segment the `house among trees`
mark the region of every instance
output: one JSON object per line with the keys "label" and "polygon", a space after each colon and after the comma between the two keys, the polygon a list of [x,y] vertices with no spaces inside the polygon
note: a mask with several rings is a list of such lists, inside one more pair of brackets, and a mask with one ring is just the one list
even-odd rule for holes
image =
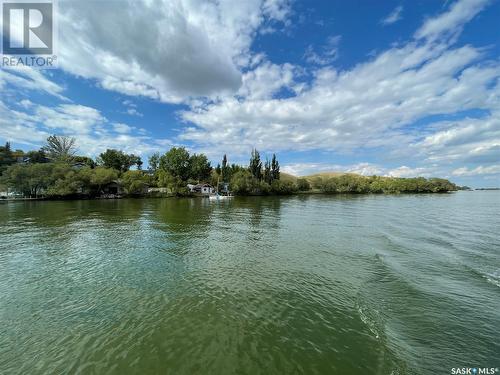
{"label": "house among trees", "polygon": [[191,194],[192,193],[197,193],[205,195],[207,195],[211,194],[215,192],[215,190],[210,184],[204,183],[206,184],[195,184],[197,185],[192,184],[188,184],[187,186]]}
{"label": "house among trees", "polygon": [[118,181],[112,181],[102,186],[101,191],[101,196],[103,197],[118,196],[123,194],[124,190]]}

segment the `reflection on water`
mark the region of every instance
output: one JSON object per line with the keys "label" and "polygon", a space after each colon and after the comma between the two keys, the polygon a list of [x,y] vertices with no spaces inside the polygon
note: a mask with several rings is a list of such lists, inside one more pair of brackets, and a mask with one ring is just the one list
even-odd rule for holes
{"label": "reflection on water", "polygon": [[1,203],[0,214],[0,374],[84,373],[269,374],[295,373],[404,374],[449,373],[452,367],[480,366],[497,368],[500,348],[496,335],[500,324],[500,240],[498,235],[500,196],[497,192],[463,192],[445,195],[363,196],[318,196],[243,198],[214,203],[203,199],[176,199]]}

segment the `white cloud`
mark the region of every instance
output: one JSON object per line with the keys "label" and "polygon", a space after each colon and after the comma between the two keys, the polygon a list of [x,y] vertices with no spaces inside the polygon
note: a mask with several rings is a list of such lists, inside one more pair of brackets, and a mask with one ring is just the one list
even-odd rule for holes
{"label": "white cloud", "polygon": [[251,0],[235,4],[230,0],[211,2],[199,0],[147,1],[125,0],[119,2],[87,2],[61,1],[59,8],[60,42],[59,64],[64,69],[79,76],[96,79],[103,88],[131,95],[139,95],[172,103],[180,103],[191,98],[217,95],[238,90],[242,82],[241,68],[249,63],[251,57],[250,48],[254,34],[258,28],[267,23],[286,22],[291,10],[287,0]]}
{"label": "white cloud", "polygon": [[495,163],[500,159],[500,111],[494,111],[488,115],[478,119],[465,118],[459,121],[446,121],[434,123],[432,127],[437,130],[412,146],[420,155],[424,155],[428,160],[437,162]]}
{"label": "white cloud", "polygon": [[173,145],[173,142],[167,139],[155,139],[141,131],[122,123],[111,123],[96,109],[80,105],[63,104],[55,107],[49,107],[33,103],[23,111],[17,111],[0,101],[0,138],[10,141],[18,145],[25,145],[35,149],[41,146],[50,134],[62,134],[76,137],[79,153],[94,157],[108,148],[115,148],[139,155],[146,155],[156,151],[164,151],[168,145]]}
{"label": "white cloud", "polygon": [[134,108],[130,108],[128,109],[127,109],[126,113],[132,116],[144,117],[143,116],[143,114],[138,111],[136,111],[138,110]]}
{"label": "white cloud", "polygon": [[120,123],[114,123],[113,126],[114,131],[118,133],[123,134],[132,133],[130,132],[134,129],[133,128],[126,124]]}
{"label": "white cloud", "polygon": [[128,108],[126,109],[125,113],[126,113],[132,116],[143,117],[143,115],[142,113],[138,111],[137,106],[135,103],[130,100],[125,100],[121,103]]}
{"label": "white cloud", "polygon": [[22,144],[32,146],[37,146],[42,140],[47,138],[51,134],[43,130],[39,129],[38,124],[30,114],[25,112],[13,110],[0,100],[0,136],[2,139],[10,141],[14,144]]}
{"label": "white cloud", "polygon": [[57,129],[57,130],[67,134],[89,134],[95,126],[104,122],[105,120],[98,110],[88,107],[80,105],[74,105],[64,104],[53,108],[44,106],[37,106],[34,111],[35,119],[49,129]]}
{"label": "white cloud", "polygon": [[451,173],[455,176],[465,177],[469,176],[486,175],[490,175],[499,174],[500,176],[500,164],[496,164],[498,165],[484,166],[479,166],[475,168],[471,169],[466,167],[462,167],[455,170]]}
{"label": "white cloud", "polygon": [[[181,138],[210,146],[226,147],[235,152],[246,151],[254,146],[269,150],[306,150],[319,149],[343,151],[411,143],[415,136],[402,130],[404,126],[424,117],[435,114],[449,114],[468,109],[489,108],[491,97],[494,93],[491,84],[499,75],[500,67],[498,63],[487,66],[475,64],[482,53],[469,45],[449,50],[443,45],[420,45],[409,43],[401,47],[390,49],[368,63],[360,64],[348,71],[337,71],[331,67],[318,70],[312,83],[295,95],[286,98],[266,97],[249,92],[245,98],[227,97],[214,103],[197,105],[181,114],[184,119],[194,125],[186,128]],[[258,84],[245,83],[246,88],[258,87],[257,93],[273,93],[276,82],[263,80]],[[292,91],[296,77],[286,79]]]}
{"label": "white cloud", "polygon": [[[227,95],[210,102],[192,102],[190,109],[179,113],[186,124],[180,136],[181,140],[194,142],[201,150],[222,149],[234,156],[247,155],[254,146],[265,152],[320,150],[344,154],[368,150],[375,151],[393,165],[395,160],[404,165],[393,169],[366,163],[348,166],[323,165],[318,163],[285,165],[283,170],[298,175],[315,171],[328,171],[335,167],[342,171],[350,171],[363,174],[380,174],[404,177],[423,176],[448,176],[451,170],[473,163],[493,163],[498,156],[500,124],[498,108],[500,104],[500,64],[499,60],[485,61],[483,49],[469,45],[457,46],[450,39],[438,37],[457,33],[472,15],[470,0],[463,0],[454,4],[441,15],[426,21],[418,33],[420,40],[411,40],[393,47],[347,70],[337,70],[329,65],[306,73],[313,74],[313,80],[304,82],[302,68],[288,64],[274,65],[263,57],[244,76],[244,83],[237,96]],[[462,118],[470,110],[487,114],[480,119],[470,118],[452,121],[436,121],[433,116]],[[432,24],[441,19],[446,26],[440,29]],[[480,8],[485,2],[474,2]]]}
{"label": "white cloud", "polygon": [[400,20],[402,19],[402,15],[403,7],[401,6],[397,6],[390,14],[380,21],[384,25],[389,25],[395,23]]}
{"label": "white cloud", "polygon": [[462,30],[463,25],[469,21],[481,11],[490,1],[488,0],[460,0],[454,2],[451,6],[448,11],[435,17],[428,19],[419,30],[415,33],[415,37],[419,39],[425,38],[430,39],[435,39],[444,36],[454,36]]}
{"label": "white cloud", "polygon": [[282,171],[296,176],[304,176],[316,173],[326,172],[347,173],[353,173],[365,176],[379,175],[383,176],[400,177],[429,177],[437,173],[435,168],[431,167],[424,168],[420,167],[413,168],[406,166],[402,166],[390,169],[377,164],[363,162],[361,163],[346,165],[324,163],[302,163],[286,164],[281,167]]}
{"label": "white cloud", "polygon": [[286,64],[280,65],[272,64],[266,61],[254,69],[249,71],[243,75],[242,80],[243,84],[237,94],[248,99],[269,99],[282,88],[287,87],[291,87],[294,81],[294,66],[290,64]]}
{"label": "white cloud", "polygon": [[421,167],[412,168],[407,166],[402,166],[397,168],[392,169],[385,172],[385,175],[393,177],[399,177],[403,178],[414,177],[431,177],[433,173],[434,169],[431,168]]}
{"label": "white cloud", "polygon": [[281,166],[281,171],[296,176],[304,176],[309,175],[314,173],[327,172],[341,171],[344,167],[339,165],[335,165],[324,163],[293,163],[289,164],[285,164]]}
{"label": "white cloud", "polygon": [[341,40],[341,35],[336,35],[328,38],[327,43],[323,46],[319,52],[316,52],[312,46],[308,46],[304,55],[304,58],[308,63],[323,66],[328,65],[334,62],[338,58],[339,50],[339,44]]}
{"label": "white cloud", "polygon": [[6,84],[14,86],[17,90],[21,89],[45,92],[62,100],[69,100],[60,94],[65,90],[62,86],[55,83],[49,79],[39,70],[26,67],[18,68],[9,70],[5,69],[0,69],[0,86],[4,92]]}
{"label": "white cloud", "polygon": [[24,99],[20,101],[19,104],[21,106],[24,108],[29,108],[34,105],[33,104],[29,99]]}

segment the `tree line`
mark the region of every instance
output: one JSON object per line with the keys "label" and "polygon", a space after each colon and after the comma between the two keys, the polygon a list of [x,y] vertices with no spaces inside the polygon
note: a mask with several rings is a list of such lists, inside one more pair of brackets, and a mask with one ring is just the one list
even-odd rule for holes
{"label": "tree line", "polygon": [[329,194],[340,193],[418,193],[455,191],[458,187],[445,179],[399,178],[373,176],[369,177],[347,174],[329,178],[315,178],[281,179],[280,165],[275,154],[269,159],[262,160],[260,154],[256,149],[252,150],[248,166],[229,163],[227,155],[223,156],[222,160],[214,169],[205,154],[191,153],[183,147],[174,147],[162,154],[156,153],[149,158],[147,171],[142,169],[143,163],[140,156],[109,148],[94,159],[76,154],[76,139],[68,137],[53,135],[48,138],[44,146],[39,149],[26,152],[19,150],[12,150],[10,143],[0,146],[0,192],[4,188],[9,188],[28,197],[94,197],[102,195],[106,186],[115,182],[129,195],[140,195],[145,193],[149,187],[158,188],[165,188],[168,194],[180,196],[189,195],[188,184],[208,183],[220,189],[228,184],[231,191],[238,195],[290,194],[298,192],[317,192]]}
{"label": "tree line", "polygon": [[248,167],[228,163],[227,154],[214,169],[205,154],[190,153],[183,147],[174,147],[163,154],[155,153],[148,159],[149,165],[148,170],[142,170],[143,162],[139,156],[114,149],[107,149],[94,159],[76,154],[76,139],[68,137],[53,135],[48,138],[44,146],[37,150],[26,152],[19,150],[12,151],[10,143],[0,146],[0,185],[30,197],[63,197],[84,196],[95,197],[103,194],[103,188],[110,183],[118,183],[128,195],[145,194],[148,187],[166,188],[170,195],[189,195],[187,184],[209,183],[217,187],[235,183],[239,194],[252,194],[271,191],[279,186],[279,163],[275,155],[263,165],[258,150],[252,150],[251,160]]}
{"label": "tree line", "polygon": [[327,178],[316,177],[312,181],[309,187],[327,194],[344,193],[355,193],[359,194],[368,193],[441,193],[458,190],[458,186],[445,179],[437,178],[433,178],[427,179],[423,177],[409,178],[384,177],[380,176],[363,176],[352,174],[343,174],[343,175]]}

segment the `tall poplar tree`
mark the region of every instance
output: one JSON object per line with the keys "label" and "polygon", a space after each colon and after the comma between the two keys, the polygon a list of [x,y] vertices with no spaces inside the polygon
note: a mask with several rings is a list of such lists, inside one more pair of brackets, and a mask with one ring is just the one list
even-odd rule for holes
{"label": "tall poplar tree", "polygon": [[271,165],[271,179],[274,180],[279,180],[280,178],[280,168],[279,163],[277,159],[275,154],[273,154]]}
{"label": "tall poplar tree", "polygon": [[273,177],[271,167],[271,163],[266,156],[266,161],[264,165],[264,181],[269,184],[271,184],[273,179]]}
{"label": "tall poplar tree", "polygon": [[252,152],[249,166],[249,170],[254,177],[258,180],[262,180],[262,163],[261,161],[259,152],[255,149],[253,149]]}

